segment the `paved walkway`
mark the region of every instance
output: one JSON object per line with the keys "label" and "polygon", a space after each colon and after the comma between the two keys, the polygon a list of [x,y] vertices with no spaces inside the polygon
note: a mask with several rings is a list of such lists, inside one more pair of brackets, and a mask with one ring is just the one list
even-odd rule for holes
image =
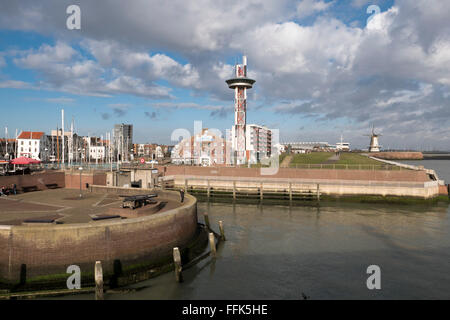
{"label": "paved walkway", "polygon": [[285,168],[289,168],[289,166],[293,158],[293,155],[287,155],[283,160],[281,164],[280,163],[280,167]]}
{"label": "paved walkway", "polygon": [[327,159],[328,160],[323,163],[325,164],[331,164],[335,163],[340,160],[340,154],[336,154],[334,155]]}

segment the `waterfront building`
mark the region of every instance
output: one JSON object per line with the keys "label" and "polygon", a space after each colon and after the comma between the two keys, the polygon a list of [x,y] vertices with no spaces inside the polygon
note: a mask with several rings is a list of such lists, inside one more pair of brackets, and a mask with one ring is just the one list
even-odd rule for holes
{"label": "waterfront building", "polygon": [[220,165],[226,164],[229,157],[227,157],[227,153],[230,149],[229,143],[227,143],[225,139],[220,136],[218,132],[204,128],[201,133],[199,133],[191,137],[184,139],[174,146],[171,153],[171,159],[172,163],[177,164],[201,165],[205,166]]}
{"label": "waterfront building", "polygon": [[287,142],[283,144],[286,151],[291,153],[296,154],[308,153],[314,151],[332,151],[334,148],[327,142]]}
{"label": "waterfront building", "polygon": [[114,154],[116,159],[123,161],[128,161],[133,153],[133,124],[121,124],[116,124],[114,127]]}
{"label": "waterfront building", "polygon": [[22,131],[17,138],[17,153],[18,157],[26,157],[31,158],[36,160],[45,161],[48,159],[48,151],[47,140],[44,132]]}
{"label": "waterfront building", "polygon": [[91,160],[99,160],[104,161],[105,159],[106,154],[106,150],[105,146],[90,146],[89,149],[89,156]]}
{"label": "waterfront building", "polygon": [[[259,163],[262,159],[271,157],[272,135],[271,130],[264,126],[253,124],[247,124],[246,127],[246,158],[249,163]],[[234,134],[235,125],[232,129],[232,136],[236,136]]]}

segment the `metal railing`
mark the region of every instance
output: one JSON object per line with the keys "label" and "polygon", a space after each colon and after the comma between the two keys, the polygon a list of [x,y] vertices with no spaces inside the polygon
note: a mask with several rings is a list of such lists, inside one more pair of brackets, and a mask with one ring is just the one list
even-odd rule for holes
{"label": "metal railing", "polygon": [[[179,186],[184,186],[186,180],[187,181],[194,185],[196,181],[209,182],[238,182],[242,184],[249,183],[264,183],[272,185],[278,183],[283,186],[278,188],[285,188],[284,185],[292,184],[295,185],[333,185],[369,187],[375,186],[384,187],[402,187],[419,188],[430,187],[438,185],[437,181],[418,182],[414,181],[388,181],[366,180],[354,180],[332,179],[315,179],[293,178],[272,178],[250,177],[228,177],[206,176],[182,175],[169,175],[162,178],[163,181],[170,182],[176,180],[181,180],[185,182]],[[199,184],[203,186],[205,184]]]}
{"label": "metal railing", "polygon": [[377,171],[377,170],[394,171],[409,170],[409,168],[399,166],[391,164],[381,164],[377,165],[371,164],[294,164],[290,163],[289,168],[305,169],[322,169],[345,170],[364,170]]}

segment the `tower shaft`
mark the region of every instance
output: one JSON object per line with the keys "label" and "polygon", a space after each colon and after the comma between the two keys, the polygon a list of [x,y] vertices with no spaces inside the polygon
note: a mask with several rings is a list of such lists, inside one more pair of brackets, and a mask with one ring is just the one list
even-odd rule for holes
{"label": "tower shaft", "polygon": [[226,81],[230,89],[234,89],[235,95],[235,121],[233,129],[233,145],[235,152],[235,164],[242,164],[247,162],[246,147],[246,119],[247,97],[247,89],[250,89],[255,81],[251,79],[247,78],[247,59],[244,55],[242,64],[236,64],[235,69],[235,77]]}

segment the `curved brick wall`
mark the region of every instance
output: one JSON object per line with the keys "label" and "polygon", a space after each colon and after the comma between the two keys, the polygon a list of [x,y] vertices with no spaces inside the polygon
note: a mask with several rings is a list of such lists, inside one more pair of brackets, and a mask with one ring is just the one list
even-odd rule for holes
{"label": "curved brick wall", "polygon": [[[15,282],[20,278],[21,265],[26,263],[27,279],[38,276],[54,274],[65,274],[68,266],[74,264],[80,266],[82,272],[89,272],[93,271],[95,260],[101,260],[105,272],[112,272],[114,259],[120,259],[123,267],[156,261],[171,256],[173,247],[183,247],[194,237],[197,226],[197,203],[194,197],[186,194],[185,201],[181,207],[158,214],[126,220],[93,222],[85,224],[55,225],[49,226],[0,226],[0,279]],[[179,201],[179,192],[161,191],[166,198],[172,198]]]}

